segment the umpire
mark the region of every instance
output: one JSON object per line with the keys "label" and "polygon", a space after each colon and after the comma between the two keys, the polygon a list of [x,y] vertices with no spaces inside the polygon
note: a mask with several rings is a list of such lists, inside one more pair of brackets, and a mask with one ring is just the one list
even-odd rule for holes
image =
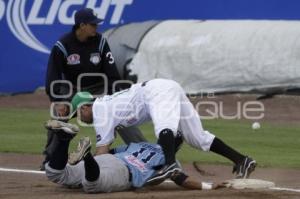
{"label": "umpire", "polygon": [[[73,26],[72,31],[64,35],[57,41],[52,49],[48,62],[46,81],[46,92],[54,106],[53,112],[56,116],[65,117],[65,118],[70,114],[69,107],[62,102],[67,102],[71,101],[72,97],[79,89],[82,91],[88,91],[95,95],[108,94],[112,94],[112,89],[114,81],[122,80],[115,64],[114,58],[110,50],[110,48],[105,38],[99,33],[97,31],[98,24],[104,20],[98,18],[90,8],[85,8],[76,12],[75,17],[75,25]],[[119,129],[118,131],[125,143],[145,141],[146,140],[141,133],[136,127]],[[56,135],[49,129],[47,136],[47,141],[44,152],[45,158],[41,167],[41,171],[44,169],[44,165],[49,159],[57,142]],[[99,77],[100,73],[107,78]],[[98,74],[95,76],[92,74]]]}

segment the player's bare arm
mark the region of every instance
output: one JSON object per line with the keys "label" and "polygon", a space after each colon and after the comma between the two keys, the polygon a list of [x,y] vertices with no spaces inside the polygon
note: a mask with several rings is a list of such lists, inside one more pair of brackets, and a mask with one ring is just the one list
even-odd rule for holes
{"label": "player's bare arm", "polygon": [[211,183],[198,181],[200,180],[196,178],[191,176],[187,176],[185,173],[181,172],[175,172],[171,178],[171,180],[175,182],[178,185],[187,189],[196,190],[205,190],[216,189],[225,188],[227,183],[223,182],[217,182]]}
{"label": "player's bare arm", "polygon": [[181,186],[188,189],[204,190],[207,189],[218,189],[227,187],[225,182],[213,182],[215,183],[199,182],[200,181],[193,177],[188,177],[183,183]]}
{"label": "player's bare arm", "polygon": [[105,154],[109,153],[109,149],[110,147],[109,146],[111,145],[104,145],[102,146],[96,147],[96,151],[95,155],[98,155]]}

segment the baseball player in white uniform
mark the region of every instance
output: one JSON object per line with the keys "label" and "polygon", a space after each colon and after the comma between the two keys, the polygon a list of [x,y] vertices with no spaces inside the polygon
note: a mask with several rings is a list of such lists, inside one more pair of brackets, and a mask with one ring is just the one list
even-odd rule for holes
{"label": "baseball player in white uniform", "polygon": [[78,116],[82,122],[93,124],[96,132],[97,141],[96,146],[96,154],[108,153],[109,147],[115,138],[115,129],[125,127],[142,124],[147,121],[152,120],[156,137],[158,138],[158,142],[162,147],[166,160],[165,165],[153,180],[158,179],[167,172],[177,167],[175,159],[175,138],[180,134],[187,143],[193,147],[205,151],[212,151],[225,157],[234,162],[234,167],[233,172],[235,172],[238,178],[247,178],[254,169],[256,165],[256,161],[248,157],[241,154],[227,145],[214,135],[203,129],[200,117],[187,97],[184,91],[178,83],[172,80],[160,79],[154,79],[146,82],[135,84],[129,89],[118,92],[112,95],[108,95],[94,99],[90,93],[86,92],[80,92],[75,95],[72,100],[73,112],[79,109]]}

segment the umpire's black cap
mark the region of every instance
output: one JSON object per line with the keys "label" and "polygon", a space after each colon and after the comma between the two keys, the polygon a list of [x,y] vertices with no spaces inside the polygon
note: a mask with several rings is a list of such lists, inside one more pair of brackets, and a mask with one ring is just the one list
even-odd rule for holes
{"label": "umpire's black cap", "polygon": [[98,24],[102,22],[104,20],[99,18],[98,18],[96,14],[94,13],[93,9],[89,8],[84,8],[82,9],[77,11],[75,15],[75,24],[79,24],[83,23],[88,24]]}

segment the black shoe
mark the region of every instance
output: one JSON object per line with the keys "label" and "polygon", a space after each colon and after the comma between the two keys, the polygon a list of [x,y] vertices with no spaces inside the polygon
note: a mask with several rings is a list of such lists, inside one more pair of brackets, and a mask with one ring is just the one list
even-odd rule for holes
{"label": "black shoe", "polygon": [[151,178],[146,182],[146,185],[155,185],[159,184],[165,180],[166,179],[171,177],[173,173],[177,171],[181,171],[182,169],[178,166],[176,162],[170,165],[166,165],[160,170],[159,170],[157,174]]}
{"label": "black shoe", "polygon": [[246,156],[242,162],[238,164],[236,164],[233,168],[233,173],[236,173],[236,178],[248,178],[253,171],[254,171],[257,164],[256,161],[251,158]]}

